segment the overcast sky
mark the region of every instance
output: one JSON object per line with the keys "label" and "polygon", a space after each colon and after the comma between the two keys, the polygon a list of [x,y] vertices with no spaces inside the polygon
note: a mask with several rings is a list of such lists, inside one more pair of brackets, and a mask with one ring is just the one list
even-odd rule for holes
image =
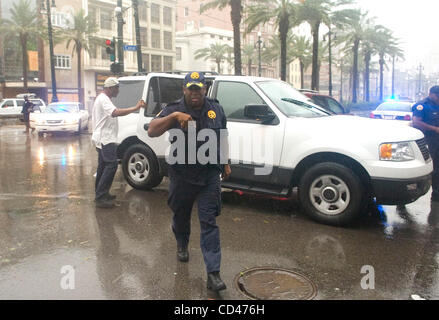
{"label": "overcast sky", "polygon": [[402,62],[404,69],[415,69],[421,62],[425,67],[425,73],[435,72],[439,72],[439,0],[357,0],[357,2],[362,9],[369,11],[370,16],[377,16],[377,23],[381,24],[394,31],[394,35],[401,40],[401,46],[405,53],[406,61]]}

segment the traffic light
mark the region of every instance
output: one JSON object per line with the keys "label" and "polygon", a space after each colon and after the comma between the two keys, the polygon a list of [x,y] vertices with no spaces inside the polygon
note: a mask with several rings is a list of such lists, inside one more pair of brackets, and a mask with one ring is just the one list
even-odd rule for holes
{"label": "traffic light", "polygon": [[115,60],[115,40],[113,37],[113,40],[107,39],[105,40],[106,48],[106,53],[110,55],[110,61],[114,62]]}

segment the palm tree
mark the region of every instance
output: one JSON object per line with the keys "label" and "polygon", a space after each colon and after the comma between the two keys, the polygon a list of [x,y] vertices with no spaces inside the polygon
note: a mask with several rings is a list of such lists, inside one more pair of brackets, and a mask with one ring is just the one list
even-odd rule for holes
{"label": "palm tree", "polygon": [[38,14],[34,8],[33,10],[30,0],[21,0],[17,3],[14,3],[10,9],[11,15],[11,19],[2,19],[0,27],[0,32],[4,32],[6,36],[19,38],[20,45],[22,53],[22,70],[24,91],[28,93],[28,41],[39,36]]}
{"label": "palm tree", "polygon": [[77,78],[79,101],[84,104],[83,97],[81,79],[81,54],[83,49],[88,52],[91,44],[97,44],[99,40],[95,37],[93,35],[98,31],[98,27],[93,19],[89,16],[85,16],[85,11],[82,9],[76,13],[73,18],[74,25],[71,29],[67,29],[64,33],[66,42],[66,48],[69,48],[71,43],[73,43],[72,56],[76,53],[77,57]]}
{"label": "palm tree", "polygon": [[223,9],[227,6],[231,6],[231,19],[233,28],[234,38],[234,63],[235,75],[242,75],[241,48],[240,25],[242,17],[242,7],[241,0],[211,0],[211,1],[203,5],[199,12],[202,13],[210,9],[216,8]]}
{"label": "palm tree", "polygon": [[353,0],[302,0],[298,7],[298,12],[297,16],[299,20],[308,22],[310,26],[313,39],[313,52],[312,73],[311,90],[318,90],[318,80],[319,76],[318,69],[318,60],[319,38],[319,30],[322,23],[330,27],[331,27],[333,21],[332,17],[336,17],[340,19],[346,15],[347,16],[351,14],[353,10],[341,10],[336,13],[332,11],[335,8],[342,5],[351,4]]}
{"label": "palm tree", "polygon": [[361,11],[357,11],[358,17],[350,19],[350,30],[345,31],[339,38],[338,41],[346,43],[346,54],[349,50],[353,53],[352,76],[352,102],[356,103],[358,99],[357,91],[358,89],[359,75],[358,68],[359,54],[360,44],[362,40],[364,40],[366,32],[371,24],[371,19],[367,19],[367,13],[361,13]]}
{"label": "palm tree", "polygon": [[380,93],[379,97],[382,102],[384,95],[383,89],[384,85],[384,67],[386,66],[385,57],[391,57],[396,56],[403,57],[402,52],[398,47],[398,44],[391,31],[387,29],[384,29],[377,33],[376,38],[375,46],[379,56],[379,61],[380,69],[379,67],[380,79]]}
{"label": "palm tree", "polygon": [[245,21],[247,25],[246,33],[250,32],[260,25],[263,25],[273,19],[275,19],[279,35],[280,45],[280,59],[281,63],[280,74],[281,80],[286,81],[287,55],[287,40],[289,29],[297,24],[296,15],[297,5],[291,0],[277,0],[271,1],[268,5],[266,0],[253,0],[254,4],[248,7],[248,15]]}
{"label": "palm tree", "polygon": [[253,45],[249,44],[246,45],[245,44],[242,50],[242,62],[247,64],[248,74],[246,75],[251,76],[251,69],[252,63],[255,58],[255,50]]}
{"label": "palm tree", "polygon": [[292,51],[292,55],[294,58],[299,60],[300,67],[301,83],[301,89],[304,89],[304,71],[308,68],[312,61],[312,57],[311,52],[312,50],[310,41],[306,37],[302,36],[294,36],[292,46],[293,47]]}
{"label": "palm tree", "polygon": [[218,73],[221,73],[221,63],[225,60],[227,59],[228,55],[232,48],[228,45],[227,44],[215,43],[206,48],[199,49],[195,51],[195,59],[202,59],[207,60],[209,59],[214,60],[217,65],[217,69]]}

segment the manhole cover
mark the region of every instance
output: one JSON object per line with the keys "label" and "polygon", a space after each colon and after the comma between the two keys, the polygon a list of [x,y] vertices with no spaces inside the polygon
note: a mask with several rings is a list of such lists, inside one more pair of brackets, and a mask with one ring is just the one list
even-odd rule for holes
{"label": "manhole cover", "polygon": [[250,299],[275,300],[311,300],[317,295],[317,288],[315,284],[305,276],[297,272],[280,268],[262,267],[258,268],[252,268],[240,273],[235,279],[235,284],[238,290]]}

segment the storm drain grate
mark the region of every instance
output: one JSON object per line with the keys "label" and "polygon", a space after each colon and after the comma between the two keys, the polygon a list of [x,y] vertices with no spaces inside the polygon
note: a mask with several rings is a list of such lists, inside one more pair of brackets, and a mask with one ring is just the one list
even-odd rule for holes
{"label": "storm drain grate", "polygon": [[305,276],[297,272],[285,269],[268,267],[257,267],[241,272],[235,279],[235,285],[239,291],[250,299],[273,300],[311,300],[317,295],[317,288],[315,284]]}

